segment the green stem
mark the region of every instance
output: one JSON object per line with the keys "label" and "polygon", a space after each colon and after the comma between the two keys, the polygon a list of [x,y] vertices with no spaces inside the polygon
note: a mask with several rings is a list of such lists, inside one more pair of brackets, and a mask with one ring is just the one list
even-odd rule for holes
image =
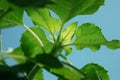
{"label": "green stem", "polygon": [[74,69],[84,76],[86,77],[86,74],[84,72],[70,64],[63,61],[62,62],[62,63]]}
{"label": "green stem", "polygon": [[62,30],[64,26],[64,24],[62,24],[57,38],[57,43],[59,43],[60,38],[62,31]]}
{"label": "green stem", "polygon": [[23,26],[27,31],[31,33],[41,46],[43,51],[45,51],[44,46],[44,45],[39,37],[31,30],[28,26],[24,24]]}
{"label": "green stem", "polygon": [[59,55],[68,63],[72,65],[72,64],[68,58],[65,58],[67,57],[61,54]]}
{"label": "green stem", "polygon": [[32,69],[28,75],[28,77],[27,75],[28,80],[33,80],[35,75],[40,69],[40,68],[37,63]]}
{"label": "green stem", "polygon": [[2,37],[1,28],[0,31],[0,53],[2,53]]}
{"label": "green stem", "polygon": [[13,58],[14,60],[14,58],[23,60],[27,60],[28,58],[24,56],[16,55],[5,55],[7,56],[2,56],[3,59],[8,58]]}

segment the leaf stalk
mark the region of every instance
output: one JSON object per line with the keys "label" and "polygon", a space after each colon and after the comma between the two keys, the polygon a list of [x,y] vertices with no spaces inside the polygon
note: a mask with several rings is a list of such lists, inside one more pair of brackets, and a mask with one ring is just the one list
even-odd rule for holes
{"label": "leaf stalk", "polygon": [[43,51],[45,52],[44,45],[42,41],[37,35],[37,34],[34,33],[28,26],[24,24],[23,26],[27,31],[31,33],[41,46]]}

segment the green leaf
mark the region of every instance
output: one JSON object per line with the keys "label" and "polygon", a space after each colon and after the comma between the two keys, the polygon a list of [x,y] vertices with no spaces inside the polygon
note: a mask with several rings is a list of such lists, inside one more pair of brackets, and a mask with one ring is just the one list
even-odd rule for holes
{"label": "green leaf", "polygon": [[58,14],[58,15],[61,19],[63,23],[64,23],[70,19],[76,16],[77,15],[89,15],[94,13],[98,10],[100,6],[104,4],[104,0],[54,0],[52,1],[56,4],[52,4],[48,6],[48,7],[56,13]]}
{"label": "green leaf", "polygon": [[61,24],[59,20],[52,17],[50,14],[49,10],[45,8],[40,8],[42,9],[32,9],[26,10],[28,14],[29,17],[30,15],[30,17],[35,24],[41,26],[42,26],[47,30],[51,32],[53,34],[58,30],[60,30]]}
{"label": "green leaf", "polygon": [[106,70],[104,68],[97,64],[91,63],[88,64],[81,69],[83,71],[86,73],[88,79],[86,80],[110,80]]}
{"label": "green leaf", "polygon": [[66,67],[61,67],[63,68],[54,69],[50,69],[50,72],[54,74],[60,78],[60,80],[82,80],[84,77],[82,74],[77,71],[73,69],[70,69]]}
{"label": "green leaf", "polygon": [[15,49],[11,52],[7,54],[9,55],[6,56],[11,56],[11,58],[12,58],[18,62],[19,63],[25,63],[26,61],[26,59],[24,55],[24,52],[23,52],[21,47],[19,47]]}
{"label": "green leaf", "polygon": [[2,18],[1,20],[0,18],[0,28],[7,28],[15,26],[19,24],[23,24],[23,10],[17,9],[18,10],[13,10],[7,14],[3,17]]}
{"label": "green leaf", "polygon": [[[52,1],[50,0],[19,0],[21,1],[13,0],[7,0],[10,2],[13,4],[14,4],[20,7],[26,7],[24,8],[29,7],[43,7],[47,4],[52,4]],[[31,5],[31,3],[32,3],[32,4]]]}
{"label": "green leaf", "polygon": [[[76,30],[77,24],[77,22],[75,22],[73,23],[66,28],[61,34],[62,45],[70,44],[72,41],[72,37],[73,37]],[[72,51],[72,47],[71,49],[68,45],[67,47],[64,47],[66,54],[67,55],[69,55]]]}
{"label": "green leaf", "polygon": [[40,69],[36,74],[33,80],[44,80],[43,77],[42,69]]}
{"label": "green leaf", "polygon": [[6,9],[10,8],[10,4],[6,1],[8,0],[0,0],[0,9]]}
{"label": "green leaf", "polygon": [[[37,54],[41,54],[45,52],[42,50],[42,47],[30,32],[26,31],[27,32],[23,33],[21,40],[21,43],[22,49],[24,52],[25,56],[31,57],[35,57]],[[31,30],[40,38],[44,45],[45,51],[47,53],[49,53],[51,51],[52,47],[52,43],[48,41],[44,32],[42,29],[36,26],[32,27],[31,26]]]}
{"label": "green leaf", "polygon": [[85,23],[81,25],[76,31],[76,38],[74,42],[75,45],[77,49],[81,50],[81,49],[85,48],[89,48],[93,51],[97,51],[100,47],[102,45],[104,45],[110,48],[115,49],[120,48],[120,41],[115,40],[113,41],[107,41],[103,35],[100,28],[95,25],[91,23]]}
{"label": "green leaf", "polygon": [[108,41],[106,44],[107,47],[114,50],[115,49],[116,49],[120,48],[120,40],[111,40],[113,41]]}
{"label": "green leaf", "polygon": [[77,49],[82,49],[87,47],[94,51],[98,50],[100,47],[100,45],[106,42],[106,40],[101,32],[101,29],[94,25],[95,24],[88,23],[84,23],[86,24],[82,24],[76,31],[76,38],[74,44],[76,45]]}
{"label": "green leaf", "polygon": [[46,68],[61,68],[62,66],[61,62],[55,57],[53,55],[47,54],[40,54],[42,55],[38,55],[35,57],[35,61],[39,62],[41,64]]}
{"label": "green leaf", "polygon": [[76,30],[77,24],[77,22],[75,22],[73,23],[66,28],[66,30],[64,30],[61,34],[62,43],[63,45],[68,44],[70,44],[72,40],[72,36],[73,37]]}

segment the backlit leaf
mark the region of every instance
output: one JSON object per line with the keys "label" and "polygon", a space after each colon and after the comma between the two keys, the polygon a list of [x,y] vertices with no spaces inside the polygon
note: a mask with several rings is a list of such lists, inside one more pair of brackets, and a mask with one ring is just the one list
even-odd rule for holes
{"label": "backlit leaf", "polygon": [[84,48],[89,48],[93,51],[95,51],[99,49],[101,45],[104,45],[108,47],[108,48],[115,49],[120,48],[120,41],[119,40],[107,41],[103,35],[100,28],[99,28],[93,24],[89,23],[84,23],[86,24],[83,24],[77,29],[76,34],[76,38],[74,43],[78,50],[79,48],[80,50]]}
{"label": "backlit leaf", "polygon": [[43,26],[45,29],[49,31],[53,34],[58,30],[60,29],[61,25],[60,21],[57,19],[53,18],[50,14],[49,10],[45,8],[40,8],[42,9],[31,9],[27,10],[28,16],[30,16],[30,17],[35,24],[39,26]]}
{"label": "backlit leaf", "polygon": [[[70,44],[72,41],[72,37],[73,37],[76,30],[77,24],[77,22],[75,22],[73,23],[66,28],[61,34],[62,45]],[[72,48],[71,48],[68,46],[64,48],[66,53],[66,55],[68,55],[72,52]]]}
{"label": "backlit leaf", "polygon": [[[42,48],[40,44],[38,42],[30,32],[26,31],[27,32],[23,33],[21,40],[21,45],[24,52],[25,56],[34,57],[38,54],[42,54],[43,52]],[[46,51],[46,53],[49,53],[51,51],[52,47],[52,43],[51,43],[48,41],[44,32],[41,28],[35,26],[30,29],[35,33],[36,33],[36,36],[37,34],[39,38],[40,38],[44,45],[44,47]]]}
{"label": "backlit leaf", "polygon": [[100,6],[104,4],[104,0],[53,0],[54,4],[49,5],[48,7],[54,11],[54,12],[58,14],[58,15],[61,19],[63,23],[64,23],[70,19],[76,16],[77,15],[89,15],[94,13],[98,10]]}
{"label": "backlit leaf", "polygon": [[84,23],[86,24],[82,24],[76,31],[76,37],[75,42],[74,42],[77,48],[78,49],[89,48],[94,51],[98,50],[100,47],[100,45],[105,44],[103,43],[107,42],[102,33],[101,34],[101,29],[94,25],[95,24],[88,23]]}
{"label": "backlit leaf", "polygon": [[16,10],[13,10],[7,14],[1,19],[0,20],[0,28],[7,28],[15,26],[21,24],[23,24],[23,10],[18,10],[20,9]]}
{"label": "backlit leaf", "polygon": [[85,72],[87,76],[87,79],[85,80],[110,80],[106,70],[104,68],[97,64],[91,63],[89,64],[88,64],[81,69],[81,70]]}

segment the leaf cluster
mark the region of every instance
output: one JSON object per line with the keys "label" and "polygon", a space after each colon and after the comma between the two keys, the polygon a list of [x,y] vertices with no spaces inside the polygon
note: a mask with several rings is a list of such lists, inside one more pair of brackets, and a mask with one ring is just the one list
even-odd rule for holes
{"label": "leaf cluster", "polygon": [[[6,52],[8,53],[2,52],[0,54],[0,78],[6,80],[10,80],[8,79],[15,80],[44,80],[42,70],[44,69],[51,73],[52,74],[58,77],[58,80],[109,80],[109,77],[106,70],[98,64],[92,63],[87,64],[87,65],[80,69],[77,68],[68,61],[67,56],[68,55],[72,52],[72,46],[75,46],[77,50],[81,50],[85,48],[89,48],[93,51],[95,51],[99,50],[102,45],[107,47],[111,49],[116,49],[120,48],[120,40],[114,40],[110,41],[106,39],[102,33],[100,28],[93,23],[83,23],[82,25],[78,25],[78,22],[74,22],[69,25],[70,26],[65,27],[65,24],[71,19],[78,15],[91,15],[97,11],[104,3],[104,0],[18,0],[20,1],[12,0],[0,0],[0,29],[3,29],[12,27],[17,25],[21,25],[22,27],[26,29],[26,30],[22,35],[21,39],[20,40],[21,44],[15,49],[11,52]],[[25,11],[35,25],[33,26],[28,27],[25,23],[24,24],[23,17]],[[5,59],[8,59],[6,58],[11,58],[18,62],[18,64],[13,66],[9,66],[5,63]],[[51,15],[51,11],[57,14],[59,18],[56,18]],[[60,61],[59,57],[63,58],[66,61]],[[61,53],[65,50],[65,54]],[[7,76],[9,77],[4,77]]]}

